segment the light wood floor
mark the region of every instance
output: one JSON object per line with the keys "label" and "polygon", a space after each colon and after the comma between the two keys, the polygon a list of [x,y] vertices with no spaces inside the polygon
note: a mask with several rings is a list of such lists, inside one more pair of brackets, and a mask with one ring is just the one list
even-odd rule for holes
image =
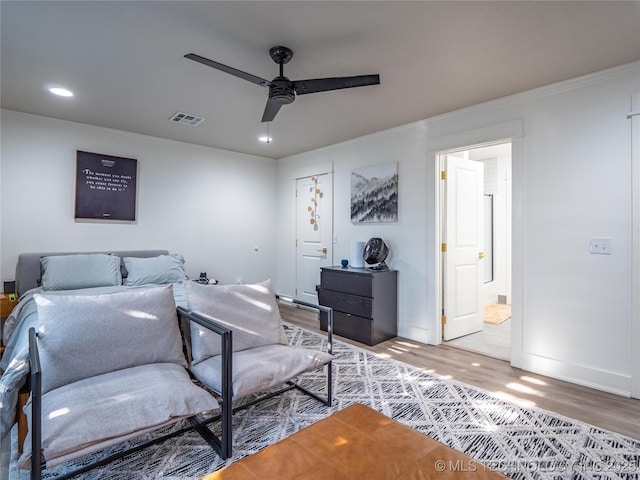
{"label": "light wood floor", "polygon": [[[541,408],[640,440],[640,400],[627,398],[535,374],[511,367],[508,362],[445,345],[431,346],[398,337],[372,347],[337,336],[335,338],[389,357],[491,392],[498,396],[518,402],[523,405]],[[305,309],[281,305],[281,314],[284,321],[321,333],[316,313]]]}

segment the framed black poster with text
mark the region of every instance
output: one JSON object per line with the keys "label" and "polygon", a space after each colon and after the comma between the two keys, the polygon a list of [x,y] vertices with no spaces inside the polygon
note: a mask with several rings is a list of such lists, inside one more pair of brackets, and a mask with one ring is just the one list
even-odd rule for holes
{"label": "framed black poster with text", "polygon": [[75,211],[75,219],[94,219],[135,221],[136,203],[137,159],[133,159],[80,151],[77,151]]}

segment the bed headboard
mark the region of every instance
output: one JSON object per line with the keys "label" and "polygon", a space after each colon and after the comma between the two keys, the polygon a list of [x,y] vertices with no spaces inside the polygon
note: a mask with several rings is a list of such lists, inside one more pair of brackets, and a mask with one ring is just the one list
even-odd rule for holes
{"label": "bed headboard", "polygon": [[[112,251],[90,252],[46,252],[24,253],[19,255],[16,270],[16,292],[20,295],[30,289],[38,287],[41,276],[41,266],[40,261],[42,257],[76,254],[101,253],[111,254],[123,257],[138,257],[145,258],[168,254],[168,250],[132,250],[130,251]],[[124,269],[122,262],[121,263],[121,269]]]}

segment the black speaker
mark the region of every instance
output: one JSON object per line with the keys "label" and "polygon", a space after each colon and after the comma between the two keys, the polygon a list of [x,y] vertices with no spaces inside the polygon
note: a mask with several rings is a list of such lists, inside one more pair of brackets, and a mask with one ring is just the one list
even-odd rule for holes
{"label": "black speaker", "polygon": [[15,285],[16,285],[14,280],[10,280],[12,281],[4,281],[4,287],[3,292],[7,294],[11,293],[15,293],[16,290]]}

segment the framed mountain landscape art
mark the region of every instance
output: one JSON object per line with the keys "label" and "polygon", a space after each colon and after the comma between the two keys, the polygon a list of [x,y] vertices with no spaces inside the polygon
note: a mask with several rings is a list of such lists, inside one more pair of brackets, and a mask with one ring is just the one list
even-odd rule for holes
{"label": "framed mountain landscape art", "polygon": [[351,223],[371,223],[398,222],[398,162],[393,162],[353,169],[351,173]]}

